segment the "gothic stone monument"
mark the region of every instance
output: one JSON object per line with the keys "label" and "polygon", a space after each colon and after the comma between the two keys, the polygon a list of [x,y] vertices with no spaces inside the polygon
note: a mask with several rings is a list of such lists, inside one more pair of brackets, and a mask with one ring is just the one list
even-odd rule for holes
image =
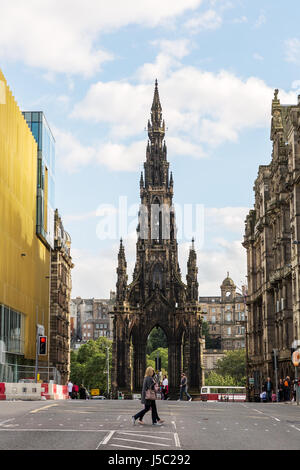
{"label": "gothic stone monument", "polygon": [[140,182],[140,191],[141,203],[137,230],[136,261],[132,283],[128,285],[127,267],[124,248],[121,240],[118,258],[116,306],[114,312],[114,330],[112,368],[112,388],[115,397],[118,391],[124,393],[126,398],[131,398],[133,393],[141,393],[146,364],[146,356],[147,338],[154,327],[160,327],[165,333],[168,344],[168,373],[170,398],[178,397],[181,371],[185,371],[188,377],[189,393],[199,395],[202,382],[202,322],[198,300],[198,290],[196,254],[193,241],[190,250],[187,266],[187,284],[182,282],[178,259],[178,246],[176,236],[175,214],[172,203],[173,195],[173,177],[169,173],[166,144],[164,140],[165,132],[165,124],[162,120],[162,109],[156,80],[150,121],[148,121],[148,133],[149,139],[146,152],[146,160]]}

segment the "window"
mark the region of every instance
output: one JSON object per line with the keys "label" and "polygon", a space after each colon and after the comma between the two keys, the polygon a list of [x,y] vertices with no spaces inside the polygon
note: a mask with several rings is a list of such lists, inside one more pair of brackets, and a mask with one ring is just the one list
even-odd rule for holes
{"label": "window", "polygon": [[211,309],[212,313],[215,313],[215,308],[213,308]]}
{"label": "window", "polygon": [[216,323],[216,316],[212,316],[211,318],[211,322],[214,323]]}
{"label": "window", "polygon": [[231,334],[231,327],[228,327],[227,330],[227,335],[230,336]]}
{"label": "window", "polygon": [[226,315],[226,321],[231,321],[231,314],[229,313],[227,314]]}
{"label": "window", "polygon": [[20,354],[24,354],[24,318],[22,314],[0,304],[0,339],[4,344],[4,351],[9,353]]}

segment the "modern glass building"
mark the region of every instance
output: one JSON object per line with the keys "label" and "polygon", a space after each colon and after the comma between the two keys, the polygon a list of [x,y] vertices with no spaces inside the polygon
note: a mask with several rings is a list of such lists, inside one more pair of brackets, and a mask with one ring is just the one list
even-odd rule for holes
{"label": "modern glass building", "polygon": [[55,140],[43,112],[23,112],[23,115],[37,143],[38,147],[37,174],[37,209],[36,232],[41,239],[52,248],[54,247],[54,219],[55,197]]}

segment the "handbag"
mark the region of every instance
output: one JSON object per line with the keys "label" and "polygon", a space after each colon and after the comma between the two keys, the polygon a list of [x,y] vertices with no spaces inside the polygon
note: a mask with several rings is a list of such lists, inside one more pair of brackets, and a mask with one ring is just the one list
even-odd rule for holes
{"label": "handbag", "polygon": [[146,390],[145,395],[145,399],[148,400],[156,400],[157,398],[156,393],[158,389],[158,385],[156,384],[155,384],[153,389],[150,388]]}

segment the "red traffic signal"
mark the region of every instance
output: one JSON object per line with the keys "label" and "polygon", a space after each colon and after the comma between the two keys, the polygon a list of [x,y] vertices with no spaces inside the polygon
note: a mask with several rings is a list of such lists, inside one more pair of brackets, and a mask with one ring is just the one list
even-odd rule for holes
{"label": "red traffic signal", "polygon": [[47,337],[45,336],[39,336],[39,355],[46,355],[47,353]]}

